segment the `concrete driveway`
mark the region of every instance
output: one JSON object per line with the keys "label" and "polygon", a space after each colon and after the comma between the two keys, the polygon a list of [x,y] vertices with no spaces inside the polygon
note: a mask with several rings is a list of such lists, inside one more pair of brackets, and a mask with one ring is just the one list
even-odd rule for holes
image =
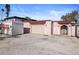
{"label": "concrete driveway", "polygon": [[3,55],[73,55],[71,54],[78,55],[79,53],[79,39],[75,37],[61,36],[49,36],[34,34],[23,34],[25,35],[21,35],[14,37],[7,38],[3,40],[0,40],[0,54]]}

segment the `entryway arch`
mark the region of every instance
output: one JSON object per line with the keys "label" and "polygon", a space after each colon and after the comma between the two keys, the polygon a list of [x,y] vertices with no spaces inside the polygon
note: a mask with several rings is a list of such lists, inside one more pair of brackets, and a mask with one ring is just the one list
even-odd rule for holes
{"label": "entryway arch", "polygon": [[66,25],[62,25],[61,28],[60,33],[61,31],[61,35],[68,35],[68,27]]}

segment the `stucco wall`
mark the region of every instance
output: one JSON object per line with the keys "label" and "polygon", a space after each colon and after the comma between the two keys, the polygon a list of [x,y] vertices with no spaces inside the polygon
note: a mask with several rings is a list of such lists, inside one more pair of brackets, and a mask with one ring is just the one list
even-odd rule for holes
{"label": "stucco wall", "polygon": [[24,22],[24,33],[30,33],[31,31],[31,24],[28,22]]}
{"label": "stucco wall", "polygon": [[9,25],[9,29],[7,29],[3,30],[3,33],[6,34],[12,35],[12,20],[15,20],[14,19],[10,20],[6,20],[5,22],[2,23],[5,24]]}
{"label": "stucco wall", "polygon": [[31,28],[31,24],[28,22],[24,22],[24,28]]}
{"label": "stucco wall", "polygon": [[75,26],[73,26],[70,24],[66,25],[68,26],[68,36],[75,36]]}
{"label": "stucco wall", "polygon": [[77,35],[79,38],[79,24],[77,27]]}
{"label": "stucco wall", "polygon": [[54,35],[61,35],[61,31],[60,33],[61,29],[61,26],[66,25],[68,28],[68,36],[75,36],[75,26],[73,26],[70,24],[58,24],[57,22],[53,22],[53,30],[52,30]]}
{"label": "stucco wall", "polygon": [[52,21],[46,21],[45,28],[45,35],[51,35],[51,29]]}
{"label": "stucco wall", "polygon": [[53,35],[60,35],[60,26],[57,22],[53,22],[53,30],[52,28],[53,32]]}
{"label": "stucco wall", "polygon": [[71,36],[75,36],[75,26],[72,26],[71,29]]}
{"label": "stucco wall", "polygon": [[69,36],[73,35],[71,34],[72,28],[70,24],[69,24],[65,26],[69,27],[68,28],[68,36]]}

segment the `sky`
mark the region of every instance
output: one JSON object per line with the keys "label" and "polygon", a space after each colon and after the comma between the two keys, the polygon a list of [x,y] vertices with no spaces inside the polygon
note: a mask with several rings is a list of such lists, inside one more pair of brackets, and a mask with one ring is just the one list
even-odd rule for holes
{"label": "sky", "polygon": [[[61,20],[61,16],[66,14],[72,11],[77,10],[79,9],[79,4],[10,4],[11,8],[10,15],[10,17],[13,16],[25,17],[29,17],[33,19],[40,20]],[[5,9],[5,4],[0,4],[0,17],[1,19],[1,15],[2,15],[4,19],[6,16],[5,12],[2,13],[4,14],[2,14],[1,9]]]}

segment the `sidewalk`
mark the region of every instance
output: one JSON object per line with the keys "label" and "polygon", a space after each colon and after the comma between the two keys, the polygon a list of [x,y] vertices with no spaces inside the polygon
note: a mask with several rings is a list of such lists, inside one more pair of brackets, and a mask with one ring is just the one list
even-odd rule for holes
{"label": "sidewalk", "polygon": [[0,40],[2,40],[8,37],[10,35],[0,34]]}

